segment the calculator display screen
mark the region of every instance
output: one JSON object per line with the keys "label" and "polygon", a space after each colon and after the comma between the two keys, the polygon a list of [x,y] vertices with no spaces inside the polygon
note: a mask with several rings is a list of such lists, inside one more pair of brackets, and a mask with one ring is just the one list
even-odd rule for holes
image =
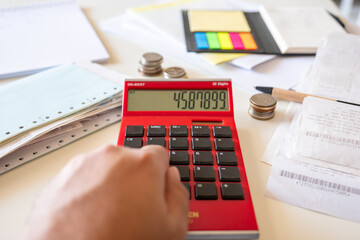
{"label": "calculator display screen", "polygon": [[228,93],[227,90],[134,90],[132,89],[128,91],[128,99],[127,110],[130,111],[229,111]]}

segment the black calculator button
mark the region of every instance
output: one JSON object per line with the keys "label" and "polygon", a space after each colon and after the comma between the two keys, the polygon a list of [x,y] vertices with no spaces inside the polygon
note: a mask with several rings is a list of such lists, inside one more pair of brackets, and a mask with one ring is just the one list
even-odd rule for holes
{"label": "black calculator button", "polygon": [[193,138],[192,141],[192,149],[195,150],[209,150],[213,149],[211,147],[211,143],[210,138]]}
{"label": "black calculator button", "polygon": [[188,165],[189,163],[189,156],[187,151],[170,151],[169,153],[170,165]]}
{"label": "black calculator button", "polygon": [[188,182],[184,182],[182,183],[188,191],[189,193],[189,199],[191,199],[191,197],[190,184]]}
{"label": "black calculator button", "polygon": [[187,150],[188,148],[188,140],[187,138],[179,137],[170,137],[169,142],[169,149],[172,150]]}
{"label": "black calculator button", "polygon": [[142,137],[144,132],[144,127],[141,125],[130,125],[126,127],[126,129],[125,136],[128,137]]}
{"label": "black calculator button", "polygon": [[240,199],[244,199],[244,195],[243,190],[241,184],[237,183],[222,183],[221,186],[221,190],[222,198],[226,200]]}
{"label": "black calculator button", "polygon": [[232,140],[232,138],[216,138],[215,141],[215,150],[220,151],[234,151],[234,144]]}
{"label": "black calculator button", "polygon": [[198,165],[213,165],[213,159],[212,152],[210,151],[194,151],[193,154],[193,164]]}
{"label": "black calculator button", "polygon": [[178,168],[180,174],[181,180],[182,181],[189,181],[190,179],[189,167],[187,166],[174,166]]}
{"label": "black calculator button", "polygon": [[237,159],[235,153],[236,152],[217,152],[216,155],[218,165],[227,166],[236,166],[237,164]]}
{"label": "black calculator button", "polygon": [[240,176],[239,172],[238,167],[219,167],[219,175],[220,181],[225,182],[240,182]]}
{"label": "black calculator button", "polygon": [[149,128],[148,129],[147,136],[156,137],[165,137],[166,131],[165,126],[163,125],[151,125],[147,127]]}
{"label": "black calculator button", "polygon": [[215,175],[214,168],[210,166],[195,166],[194,169],[194,177],[195,181],[215,181]]}
{"label": "black calculator button", "polygon": [[199,200],[216,200],[217,198],[217,191],[215,183],[197,183],[195,186],[195,198]]}
{"label": "black calculator button", "polygon": [[191,136],[194,137],[210,137],[209,128],[208,126],[201,126],[203,125],[197,126],[199,125],[195,125],[191,127]]}
{"label": "black calculator button", "polygon": [[159,145],[164,147],[166,146],[165,142],[165,138],[153,137],[148,137],[147,139],[147,143],[145,144],[150,145]]}
{"label": "black calculator button", "polygon": [[142,138],[125,138],[124,145],[124,146],[132,148],[141,148],[142,146]]}
{"label": "black calculator button", "polygon": [[187,127],[186,125],[172,125],[171,127],[170,125],[169,135],[172,137],[186,137],[188,136]]}
{"label": "black calculator button", "polygon": [[230,138],[232,137],[231,130],[229,126],[213,126],[213,136],[217,138]]}

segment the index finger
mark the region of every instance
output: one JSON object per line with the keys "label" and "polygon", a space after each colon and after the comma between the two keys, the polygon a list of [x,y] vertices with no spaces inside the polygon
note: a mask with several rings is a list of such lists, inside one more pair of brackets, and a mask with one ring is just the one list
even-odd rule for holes
{"label": "index finger", "polygon": [[143,162],[142,164],[151,165],[147,167],[151,170],[152,173],[154,178],[157,178],[157,182],[158,181],[164,182],[166,173],[169,166],[169,158],[167,150],[163,147],[156,145],[148,145],[141,148],[141,158]]}

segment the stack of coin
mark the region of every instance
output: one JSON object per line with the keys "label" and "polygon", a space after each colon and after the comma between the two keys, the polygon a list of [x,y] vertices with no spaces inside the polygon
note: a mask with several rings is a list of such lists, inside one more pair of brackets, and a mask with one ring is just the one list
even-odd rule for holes
{"label": "stack of coin", "polygon": [[186,76],[186,73],[184,69],[180,67],[169,67],[164,70],[164,77],[168,79],[173,78],[181,78]]}
{"label": "stack of coin", "polygon": [[275,114],[275,111],[274,111],[276,107],[277,101],[272,95],[261,93],[263,94],[256,94],[251,97],[250,100],[249,114],[254,118],[262,120],[265,120],[273,118]]}
{"label": "stack of coin", "polygon": [[152,52],[148,52],[148,53],[143,54],[141,59],[140,60],[138,70],[141,74],[149,76],[157,75],[161,73],[162,71],[161,62],[162,64],[163,58],[160,54]]}

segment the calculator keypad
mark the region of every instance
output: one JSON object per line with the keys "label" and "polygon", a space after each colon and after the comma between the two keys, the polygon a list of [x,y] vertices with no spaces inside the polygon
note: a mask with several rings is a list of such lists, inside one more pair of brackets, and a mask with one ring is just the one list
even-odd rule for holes
{"label": "calculator keypad", "polygon": [[[181,180],[190,193],[190,199],[203,200],[216,200],[219,196],[225,200],[240,200],[244,199],[244,195],[241,183],[241,179],[233,140],[230,126],[214,126],[210,128],[206,125],[194,125],[189,128],[185,125],[173,125],[169,126],[161,125],[151,125],[147,126],[137,125],[127,126],[124,141],[124,146],[135,148],[142,148],[143,142],[147,145],[159,145],[164,147],[168,146],[169,152],[169,164],[178,168],[180,174]],[[195,180],[195,184],[192,183],[191,179]],[[190,131],[190,137],[187,136]]]}

